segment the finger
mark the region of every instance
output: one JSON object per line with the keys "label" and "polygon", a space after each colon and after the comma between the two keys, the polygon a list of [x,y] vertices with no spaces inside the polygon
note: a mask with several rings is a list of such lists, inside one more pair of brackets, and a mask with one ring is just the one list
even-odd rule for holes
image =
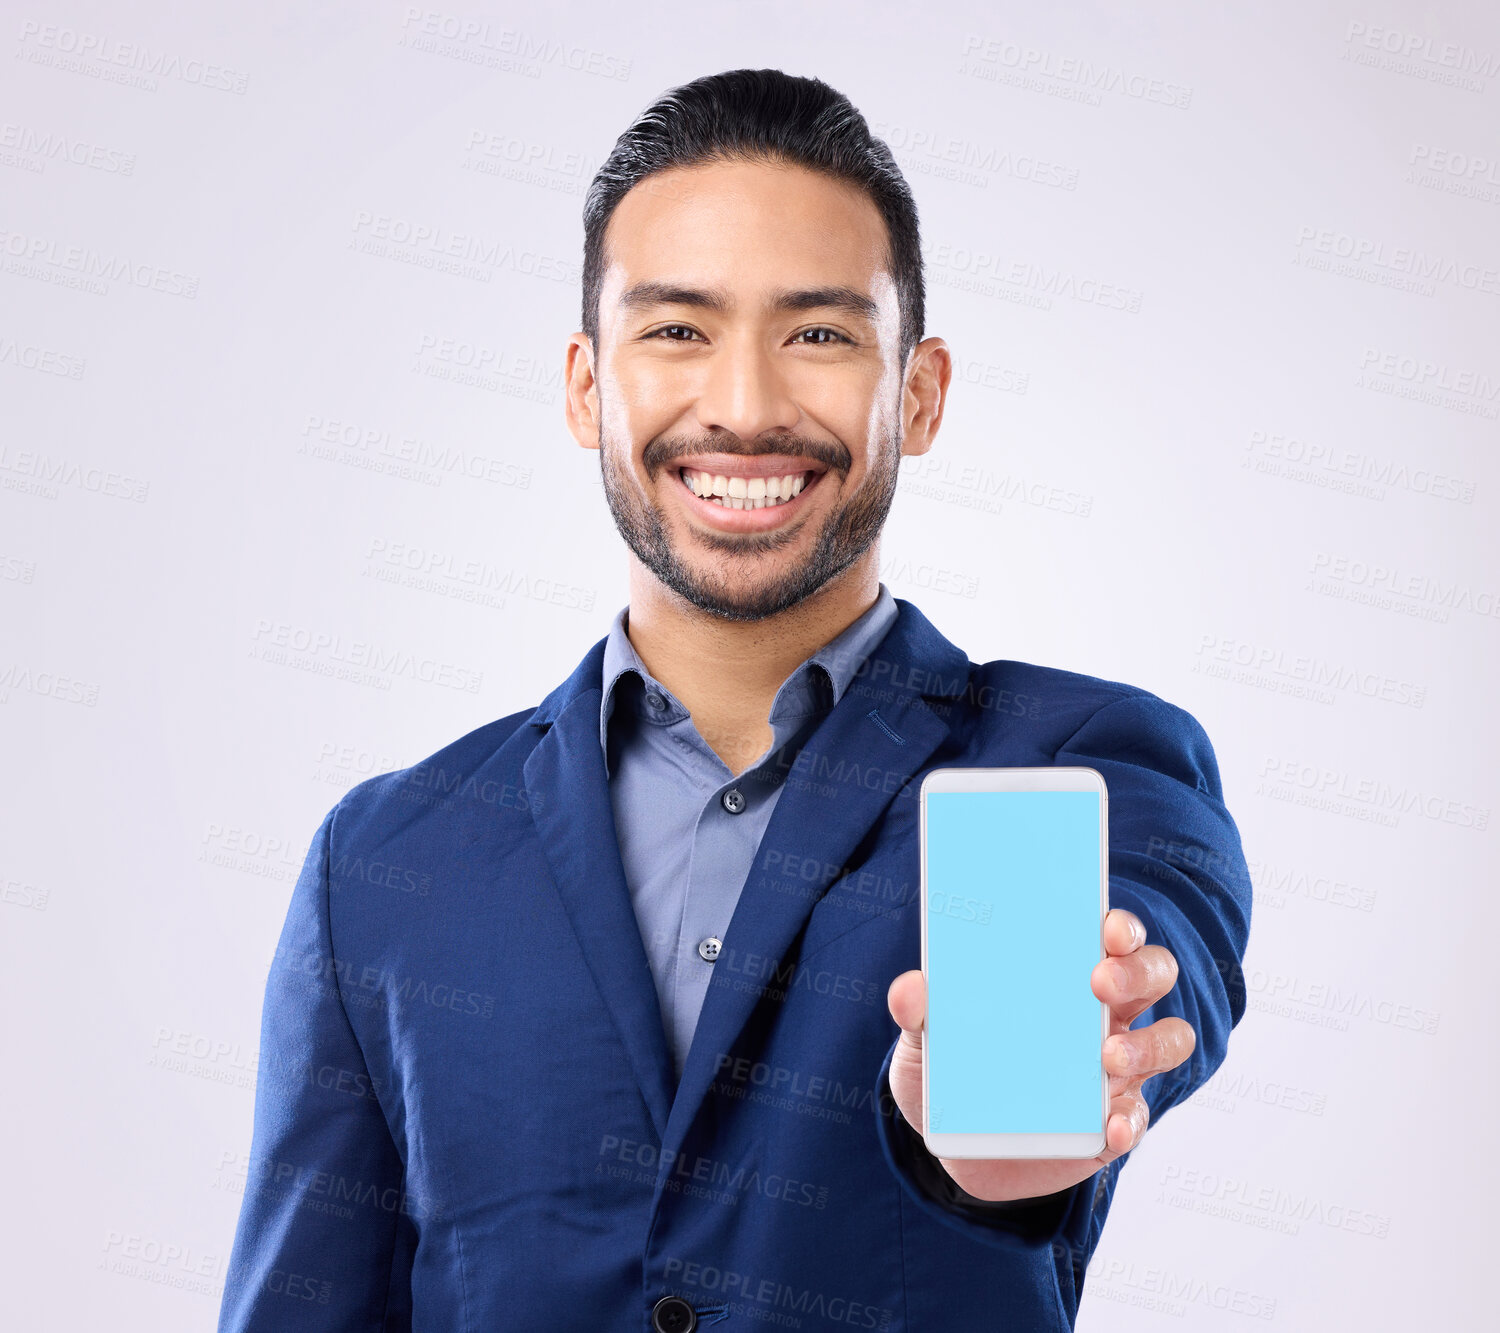
{"label": "finger", "polygon": [[1107,955],[1119,956],[1132,953],[1146,943],[1147,934],[1145,925],[1137,915],[1124,908],[1113,908],[1106,915],[1103,926],[1103,940]]}
{"label": "finger", "polygon": [[921,970],[910,970],[895,977],[888,991],[888,1008],[892,1017],[903,1030],[919,1040],[925,1019],[926,999],[925,979]]}
{"label": "finger", "polygon": [[1102,1156],[1106,1161],[1122,1155],[1137,1146],[1146,1131],[1149,1121],[1149,1108],[1139,1091],[1130,1091],[1112,1099],[1106,1127],[1106,1152]]}
{"label": "finger", "polygon": [[1108,958],[1097,964],[1091,976],[1091,985],[1096,996],[1109,1005],[1114,1017],[1128,1022],[1170,991],[1177,980],[1178,966],[1172,952],[1161,945],[1148,945],[1127,956]]}
{"label": "finger", "polygon": [[1112,1035],[1106,1041],[1103,1048],[1105,1069],[1113,1076],[1120,1076],[1125,1082],[1141,1080],[1176,1068],[1191,1055],[1196,1045],[1196,1033],[1191,1025],[1180,1017],[1168,1016],[1142,1028]]}

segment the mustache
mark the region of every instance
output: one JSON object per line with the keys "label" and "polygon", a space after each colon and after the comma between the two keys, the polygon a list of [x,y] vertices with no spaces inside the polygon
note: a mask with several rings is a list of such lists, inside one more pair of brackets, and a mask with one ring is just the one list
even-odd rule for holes
{"label": "mustache", "polygon": [[812,460],[844,476],[852,468],[852,457],[846,447],[839,443],[813,440],[800,437],[787,437],[759,443],[747,443],[734,436],[711,436],[685,442],[662,438],[651,441],[643,452],[642,462],[649,475],[654,476],[659,469],[699,455],[720,454],[747,456],[782,456]]}

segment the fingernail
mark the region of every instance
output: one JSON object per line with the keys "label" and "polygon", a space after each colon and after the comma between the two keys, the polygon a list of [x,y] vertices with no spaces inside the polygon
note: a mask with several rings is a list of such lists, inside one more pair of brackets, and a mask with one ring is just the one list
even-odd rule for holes
{"label": "fingernail", "polygon": [[1112,973],[1117,987],[1123,989],[1127,987],[1129,982],[1129,974],[1123,965],[1117,963],[1112,965]]}

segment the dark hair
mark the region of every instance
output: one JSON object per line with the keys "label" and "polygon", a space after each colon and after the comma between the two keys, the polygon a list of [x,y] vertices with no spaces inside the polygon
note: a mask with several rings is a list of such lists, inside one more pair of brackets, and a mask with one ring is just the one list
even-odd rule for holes
{"label": "dark hair", "polygon": [[888,232],[888,263],[898,295],[902,363],[923,335],[925,296],[917,212],[912,193],[887,144],[872,134],[865,119],[848,98],[820,80],[790,75],[776,69],[737,69],[703,77],[668,91],[647,108],[620,137],[592,180],[584,204],[585,239],[582,278],[582,329],[598,347],[599,295],[603,275],[605,230],[617,205],[630,189],[654,172],[719,160],[752,160],[759,157],[807,167],[864,189],[880,211]]}

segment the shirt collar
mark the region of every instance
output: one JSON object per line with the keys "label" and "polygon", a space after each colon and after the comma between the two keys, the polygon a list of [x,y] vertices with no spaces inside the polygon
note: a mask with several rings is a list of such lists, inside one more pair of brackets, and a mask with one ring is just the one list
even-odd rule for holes
{"label": "shirt collar", "polygon": [[[812,670],[815,666],[831,689],[832,705],[836,705],[866,659],[897,619],[898,609],[893,596],[882,581],[876,601],[846,629],[803,662],[787,678],[777,692],[768,721],[773,722],[813,711],[827,703]],[[607,636],[602,666],[602,696],[600,710],[600,742],[608,763],[608,727],[616,702],[616,688],[622,676],[633,671],[642,683],[640,714],[652,721],[667,725],[690,715],[682,704],[650,674],[631,643],[627,633],[628,605],[615,614]],[[647,701],[653,695],[662,701],[663,707],[651,707]]]}

